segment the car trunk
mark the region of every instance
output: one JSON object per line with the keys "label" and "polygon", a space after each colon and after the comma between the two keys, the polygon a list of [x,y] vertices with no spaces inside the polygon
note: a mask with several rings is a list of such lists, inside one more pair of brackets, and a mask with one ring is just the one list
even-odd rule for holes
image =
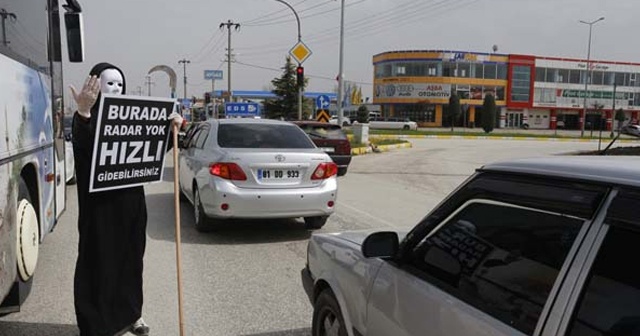
{"label": "car trunk", "polygon": [[311,176],[314,172],[320,163],[331,161],[325,154],[313,149],[302,151],[299,149],[287,150],[289,149],[266,149],[237,149],[229,150],[227,162],[232,162],[238,164],[245,174],[247,178],[246,180],[233,180],[232,182],[239,188],[269,189],[278,188],[307,188],[316,186],[320,180],[311,180]]}
{"label": "car trunk", "polygon": [[336,140],[328,139],[312,138],[316,146],[325,152],[331,155],[331,154],[346,155],[350,154],[350,143],[346,140]]}

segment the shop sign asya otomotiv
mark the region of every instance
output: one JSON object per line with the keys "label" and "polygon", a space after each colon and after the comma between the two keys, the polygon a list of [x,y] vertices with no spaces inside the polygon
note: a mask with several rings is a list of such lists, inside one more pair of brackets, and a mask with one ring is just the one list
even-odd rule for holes
{"label": "shop sign asya otomotiv", "polygon": [[375,94],[377,98],[396,98],[419,99],[448,99],[451,95],[451,85],[449,84],[410,83],[389,83],[385,84],[378,84],[375,88]]}

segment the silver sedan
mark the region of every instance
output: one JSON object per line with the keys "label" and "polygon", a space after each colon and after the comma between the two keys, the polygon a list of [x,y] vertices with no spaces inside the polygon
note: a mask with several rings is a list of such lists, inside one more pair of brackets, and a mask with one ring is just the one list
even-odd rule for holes
{"label": "silver sedan", "polygon": [[303,217],[308,229],[317,229],[323,226],[334,211],[337,194],[337,167],[328,155],[316,147],[306,134],[297,126],[284,121],[253,119],[211,119],[191,127],[182,141],[179,157],[179,177],[181,196],[193,203],[196,228],[200,231],[210,231],[224,219],[239,218],[292,218]]}

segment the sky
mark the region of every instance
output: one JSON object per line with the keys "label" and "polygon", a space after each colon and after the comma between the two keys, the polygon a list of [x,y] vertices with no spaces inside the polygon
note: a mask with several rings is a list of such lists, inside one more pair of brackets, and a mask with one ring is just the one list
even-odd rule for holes
{"label": "sky", "polygon": [[[365,97],[371,97],[373,78],[372,56],[381,52],[397,50],[445,50],[490,52],[495,44],[499,53],[578,58],[586,58],[589,26],[578,22],[606,18],[593,26],[591,58],[597,60],[640,62],[640,1],[635,0],[345,0],[344,79],[358,83]],[[275,0],[112,0],[108,1],[78,0],[83,8],[85,39],[85,63],[65,63],[65,82],[80,87],[93,64],[105,61],[117,65],[125,72],[128,94],[148,94],[147,73],[154,65],[168,65],[178,73],[177,97],[183,97],[183,65],[177,62],[186,58],[187,95],[200,97],[212,88],[211,80],[204,80],[203,72],[208,69],[224,71],[224,79],[215,82],[215,89],[227,89],[227,31],[219,28],[220,24],[229,20],[240,25],[238,30],[232,30],[232,90],[268,90],[272,79],[280,75],[286,56],[297,40],[297,25],[291,9]],[[336,77],[339,71],[340,0],[286,0],[300,15],[302,39],[313,53],[304,63],[305,73],[310,79],[307,91],[333,92],[337,87]],[[156,72],[150,75],[152,96],[170,96],[168,75]]]}

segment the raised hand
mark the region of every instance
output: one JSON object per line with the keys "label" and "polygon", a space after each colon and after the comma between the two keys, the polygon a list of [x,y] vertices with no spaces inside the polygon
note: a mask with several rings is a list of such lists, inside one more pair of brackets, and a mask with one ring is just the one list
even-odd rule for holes
{"label": "raised hand", "polygon": [[78,112],[82,117],[87,118],[91,118],[91,107],[94,105],[100,91],[100,83],[97,76],[94,75],[87,78],[81,90],[78,94],[74,86],[70,85],[70,89],[73,97],[78,107]]}
{"label": "raised hand", "polygon": [[182,127],[182,125],[184,120],[182,116],[176,112],[174,110],[168,117],[169,120],[172,120],[172,125],[176,127],[179,131]]}

